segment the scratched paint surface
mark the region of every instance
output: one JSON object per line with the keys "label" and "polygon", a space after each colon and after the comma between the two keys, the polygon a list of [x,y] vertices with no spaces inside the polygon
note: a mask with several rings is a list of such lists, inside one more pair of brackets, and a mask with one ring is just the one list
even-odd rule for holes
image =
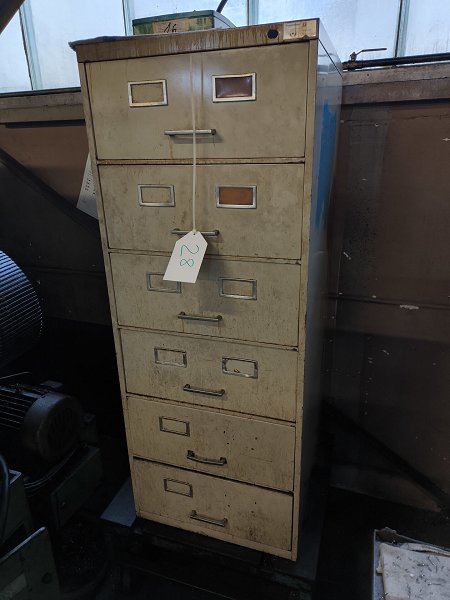
{"label": "scratched paint surface", "polygon": [[[450,407],[448,401],[450,362],[450,314],[449,259],[450,204],[448,200],[450,148],[450,106],[448,102],[435,103],[347,106],[342,110],[332,225],[330,233],[332,247],[331,292],[336,304],[336,333],[333,343],[330,392],[336,406],[374,436],[448,492],[450,488],[450,438]],[[361,469],[368,467],[362,458]]]}

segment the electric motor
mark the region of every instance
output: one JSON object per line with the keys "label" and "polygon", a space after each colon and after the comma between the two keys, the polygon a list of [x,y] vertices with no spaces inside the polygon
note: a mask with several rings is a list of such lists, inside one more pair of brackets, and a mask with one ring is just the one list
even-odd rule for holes
{"label": "electric motor", "polygon": [[57,392],[43,386],[36,386],[18,383],[1,385],[0,380],[0,441],[11,440],[20,444],[22,448],[32,452],[35,456],[49,463],[56,462],[73,449],[79,439],[82,417],[82,410],[76,398],[63,393]]}

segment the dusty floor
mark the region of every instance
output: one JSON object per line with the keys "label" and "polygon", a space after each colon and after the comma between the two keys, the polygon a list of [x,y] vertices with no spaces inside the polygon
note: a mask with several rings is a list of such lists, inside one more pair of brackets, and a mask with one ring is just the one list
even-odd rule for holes
{"label": "dusty floor", "polygon": [[[401,505],[386,502],[336,489],[332,489],[329,494],[325,519],[314,600],[361,600],[371,598],[372,535],[375,528],[391,527],[406,535],[435,544],[450,546],[450,522],[437,514],[420,511]],[[112,577],[108,577],[103,586],[96,596],[96,600],[122,599],[131,598],[138,600],[175,600],[199,600],[230,597],[220,594],[207,592],[156,576],[144,576],[136,570],[132,575],[132,595],[114,595]],[[174,561],[173,576],[177,577],[177,565]],[[244,593],[238,600],[248,597]]]}

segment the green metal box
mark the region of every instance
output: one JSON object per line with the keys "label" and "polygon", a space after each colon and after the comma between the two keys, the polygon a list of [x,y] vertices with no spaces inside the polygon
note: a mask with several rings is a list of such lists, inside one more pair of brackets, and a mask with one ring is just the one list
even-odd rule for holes
{"label": "green metal box", "polygon": [[229,28],[235,26],[221,14],[215,11],[209,10],[199,11],[180,13],[137,19],[133,20],[133,35],[158,34],[184,32],[210,29],[217,28]]}

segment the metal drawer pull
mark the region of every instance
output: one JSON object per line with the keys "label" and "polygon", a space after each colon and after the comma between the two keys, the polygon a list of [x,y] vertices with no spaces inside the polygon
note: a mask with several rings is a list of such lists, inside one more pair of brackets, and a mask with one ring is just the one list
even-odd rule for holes
{"label": "metal drawer pull", "polygon": [[[170,136],[189,135],[193,135],[195,130],[191,129],[187,129],[185,130],[166,130],[165,129],[164,134]],[[212,128],[213,129],[196,129],[195,131],[196,135],[215,135],[216,133],[216,129]]]}
{"label": "metal drawer pull", "polygon": [[198,315],[189,315],[184,312],[181,312],[177,315],[179,319],[185,320],[198,321],[211,322],[218,323],[222,320],[222,316],[220,315],[215,316],[217,317],[209,317]]}
{"label": "metal drawer pull", "polygon": [[217,466],[223,466],[227,464],[227,459],[223,457],[216,459],[212,459],[196,456],[195,452],[188,450],[186,456],[187,459],[200,463]]}
{"label": "metal drawer pull", "polygon": [[215,390],[209,390],[198,388],[191,387],[189,384],[187,384],[183,386],[183,391],[187,392],[200,394],[205,395],[218,397],[222,397],[225,393],[225,389]]}
{"label": "metal drawer pull", "polygon": [[[201,231],[200,233],[205,237],[215,237],[219,236],[220,232],[219,230],[215,229],[216,230],[208,231]],[[171,230],[171,234],[181,236],[187,235],[191,230],[181,230],[177,228]]]}
{"label": "metal drawer pull", "polygon": [[226,518],[220,519],[216,519],[209,517],[205,515],[198,514],[196,510],[193,510],[190,515],[191,519],[215,525],[222,527],[225,527],[228,523],[228,519]]}

